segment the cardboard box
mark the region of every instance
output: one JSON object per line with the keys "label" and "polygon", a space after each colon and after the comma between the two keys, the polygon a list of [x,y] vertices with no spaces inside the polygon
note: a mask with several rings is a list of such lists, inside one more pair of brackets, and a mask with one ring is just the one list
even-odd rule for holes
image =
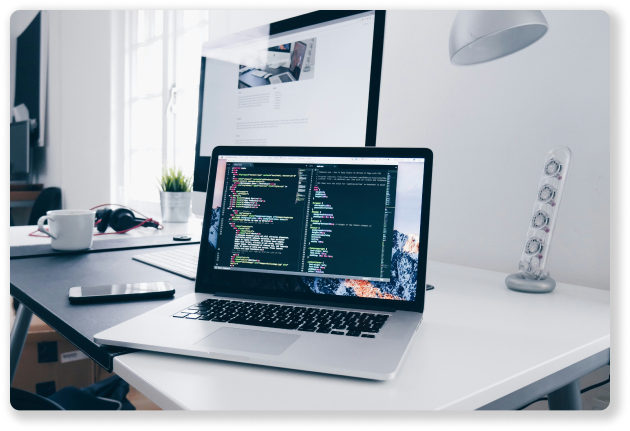
{"label": "cardboard box", "polygon": [[115,375],[114,373],[110,373],[108,372],[103,368],[95,362],[93,362],[94,383],[96,383]]}
{"label": "cardboard box", "polygon": [[[90,385],[94,382],[94,370],[97,365],[75,346],[34,315],[33,317],[12,385],[14,387],[44,396],[48,396],[60,389],[67,386],[74,386],[80,388]],[[14,319],[13,306],[11,307],[12,315],[12,323]]]}

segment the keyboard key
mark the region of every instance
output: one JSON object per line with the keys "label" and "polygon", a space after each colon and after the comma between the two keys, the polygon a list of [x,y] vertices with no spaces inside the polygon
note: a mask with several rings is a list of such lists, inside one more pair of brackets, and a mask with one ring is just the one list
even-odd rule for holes
{"label": "keyboard key", "polygon": [[[306,332],[329,333],[334,335],[362,336],[377,333],[389,316],[369,313],[352,312],[311,307],[305,307],[249,302],[233,300],[207,299],[191,306],[174,315],[174,317],[198,320],[237,324],[251,326],[302,331]],[[347,329],[347,333],[341,332]]]}
{"label": "keyboard key", "polygon": [[362,334],[361,337],[368,338],[375,338],[375,336],[370,334]]}
{"label": "keyboard key", "polygon": [[281,329],[289,329],[293,330],[298,328],[298,325],[296,323],[272,322],[248,322],[240,318],[236,318],[232,320],[231,319],[230,323],[241,324],[253,326],[265,327]]}

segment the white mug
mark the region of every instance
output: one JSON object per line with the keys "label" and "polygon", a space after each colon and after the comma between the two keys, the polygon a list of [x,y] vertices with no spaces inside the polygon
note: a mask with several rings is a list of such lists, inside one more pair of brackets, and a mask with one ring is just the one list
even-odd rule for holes
{"label": "white mug", "polygon": [[[88,249],[92,246],[93,238],[93,231],[95,219],[95,211],[91,210],[55,210],[47,212],[45,216],[40,217],[38,221],[38,230],[43,233],[51,237],[51,245],[53,249],[58,250],[68,251]],[[44,220],[48,220],[49,232],[44,227]]]}

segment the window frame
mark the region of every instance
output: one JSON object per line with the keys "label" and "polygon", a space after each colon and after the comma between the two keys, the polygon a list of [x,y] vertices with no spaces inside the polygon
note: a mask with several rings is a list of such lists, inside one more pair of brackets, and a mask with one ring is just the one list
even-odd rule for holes
{"label": "window frame", "polygon": [[[132,155],[139,151],[148,151],[144,149],[134,149],[132,145],[133,105],[142,100],[153,100],[161,97],[161,162],[163,167],[178,166],[176,137],[177,119],[177,95],[192,92],[198,94],[199,83],[195,86],[185,85],[177,86],[178,43],[185,34],[201,28],[203,40],[210,38],[210,11],[193,11],[199,14],[199,21],[192,26],[184,27],[185,15],[191,11],[175,10],[151,11],[132,10],[124,12],[124,65],[123,130],[122,149],[123,173],[119,178],[118,193],[113,191],[112,196],[116,196],[121,204],[128,205],[148,215],[160,216],[159,198],[138,199],[132,192],[134,185],[132,181]],[[133,94],[135,82],[138,78],[137,61],[138,50],[156,43],[162,42],[162,84],[159,92]],[[149,27],[153,36],[142,41],[138,41],[139,20],[144,18],[144,24]],[[162,12],[162,22],[161,33],[154,27],[159,21],[155,15]],[[158,180],[156,177],[155,182],[157,191]],[[194,158],[194,144],[191,158]]]}

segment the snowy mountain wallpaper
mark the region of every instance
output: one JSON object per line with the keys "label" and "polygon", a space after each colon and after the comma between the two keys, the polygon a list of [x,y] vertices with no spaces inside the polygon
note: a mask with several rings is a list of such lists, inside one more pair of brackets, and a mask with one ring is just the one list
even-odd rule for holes
{"label": "snowy mountain wallpaper", "polygon": [[[250,287],[297,292],[310,291],[319,294],[412,301],[416,300],[419,241],[423,170],[413,163],[399,163],[398,171],[391,268],[390,282],[377,282],[353,279],[341,279],[306,276],[302,277],[290,275],[284,276],[275,275],[271,277],[262,274],[252,277],[250,272],[239,274]],[[225,159],[220,159],[218,167],[208,239],[212,247],[216,248],[223,187],[225,176]]]}
{"label": "snowy mountain wallpaper", "polygon": [[416,293],[418,258],[418,234],[412,234],[408,235],[394,230],[394,243],[392,253],[392,266],[390,282],[375,282],[352,279],[342,279],[311,277],[302,277],[302,281],[315,293],[348,296],[353,296],[400,300],[414,301]]}

